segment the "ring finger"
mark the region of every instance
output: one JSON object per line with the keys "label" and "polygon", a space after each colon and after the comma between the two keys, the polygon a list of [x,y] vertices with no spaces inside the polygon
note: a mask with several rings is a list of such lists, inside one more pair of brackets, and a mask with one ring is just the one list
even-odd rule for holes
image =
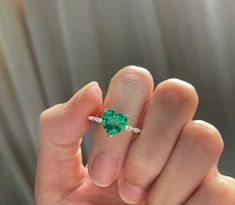
{"label": "ring finger", "polygon": [[[103,109],[109,108],[114,110],[119,113],[123,113],[129,115],[128,120],[128,124],[135,127],[143,111],[145,106],[148,101],[153,89],[153,83],[152,78],[149,72],[145,69],[133,66],[128,66],[120,71],[114,76],[110,82],[109,88],[104,103]],[[118,133],[115,137],[111,138],[107,137],[107,132],[106,134],[103,128],[99,123],[96,129],[94,135],[91,151],[89,157],[88,167],[89,173],[94,183],[99,186],[106,187],[110,185],[114,181],[118,174],[129,146],[133,133],[125,131]]]}

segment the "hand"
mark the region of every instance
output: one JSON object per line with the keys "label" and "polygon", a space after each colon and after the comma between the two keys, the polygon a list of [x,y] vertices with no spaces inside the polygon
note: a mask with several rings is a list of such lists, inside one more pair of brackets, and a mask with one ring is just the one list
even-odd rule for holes
{"label": "hand", "polygon": [[[89,84],[76,93],[68,102],[57,105],[43,112],[40,118],[40,132],[36,179],[35,196],[37,205],[122,205],[126,204],[151,205],[235,205],[235,180],[229,177],[221,175],[217,170],[217,164],[223,148],[223,142],[220,134],[215,127],[203,121],[192,121],[198,102],[198,97],[193,86],[185,82],[175,79],[169,79],[159,84],[153,92],[153,79],[147,70],[133,66],[128,66],[117,73],[111,80],[106,98],[103,105],[101,91],[97,83],[93,82]],[[122,131],[112,138],[107,137],[102,126],[98,125],[95,131],[92,148],[89,156],[88,169],[82,165],[81,150],[80,146],[82,138],[92,124],[87,118],[90,115],[99,115],[104,108],[111,108],[118,112],[129,114],[128,124],[134,126],[141,125],[141,133],[133,137],[131,132]]]}

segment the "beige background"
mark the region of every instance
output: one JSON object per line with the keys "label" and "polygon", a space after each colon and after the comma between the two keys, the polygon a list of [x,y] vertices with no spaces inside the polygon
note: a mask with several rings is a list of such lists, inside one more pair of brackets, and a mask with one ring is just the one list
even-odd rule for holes
{"label": "beige background", "polygon": [[[87,0],[23,0],[0,0],[0,204],[7,205],[20,205],[33,204],[33,193],[37,138],[37,120],[40,112],[51,105],[65,101],[75,92],[84,85],[92,80],[98,81],[105,93],[110,77],[120,68],[129,64],[134,64],[148,68],[152,73],[156,83],[171,77],[176,77],[190,82],[197,88],[200,99],[199,109],[195,118],[206,120],[216,125],[222,133],[225,141],[225,149],[220,166],[221,171],[226,174],[235,176],[235,138],[234,134],[235,108],[235,67],[235,33],[234,14],[235,1],[227,0],[199,0],[195,1],[183,0]],[[84,151],[89,145],[89,139],[84,144]]]}

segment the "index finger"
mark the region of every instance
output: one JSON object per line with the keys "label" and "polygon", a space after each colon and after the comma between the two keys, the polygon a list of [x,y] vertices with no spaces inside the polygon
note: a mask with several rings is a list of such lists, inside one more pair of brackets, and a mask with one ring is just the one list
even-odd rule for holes
{"label": "index finger", "polygon": [[[101,91],[97,83],[92,82],[82,89],[67,102],[62,104],[59,104],[43,112],[40,118],[40,125],[39,144],[35,190],[36,200],[40,198],[40,200],[48,196],[49,192],[53,191],[57,193],[60,190],[66,191],[74,188],[79,185],[81,176],[86,171],[82,165],[82,161],[80,145],[83,136],[89,128],[92,123],[87,120],[87,116],[92,114],[95,115],[99,112],[102,102]],[[53,193],[53,200],[59,200],[55,198],[61,195]]]}

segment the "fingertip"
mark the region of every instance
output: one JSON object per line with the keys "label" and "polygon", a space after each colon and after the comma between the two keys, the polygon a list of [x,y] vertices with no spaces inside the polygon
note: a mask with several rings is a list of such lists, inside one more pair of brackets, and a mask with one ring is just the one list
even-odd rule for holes
{"label": "fingertip", "polygon": [[82,100],[84,100],[88,102],[94,102],[99,105],[100,104],[102,104],[102,92],[100,88],[98,83],[96,81],[92,81],[85,86],[76,93],[74,94],[72,98],[65,103],[65,108],[69,109],[72,107],[77,105]]}
{"label": "fingertip", "polygon": [[88,84],[75,94],[68,103],[65,107],[65,108],[69,114],[70,112],[71,119],[77,120],[80,125],[85,125],[80,127],[82,128],[88,128],[88,124],[90,126],[91,122],[86,119],[90,115],[98,115],[102,107],[102,92],[97,82],[93,81]]}
{"label": "fingertip", "polygon": [[84,100],[90,101],[94,101],[99,108],[101,106],[103,101],[102,97],[102,93],[101,88],[100,88],[98,83],[94,81],[90,84],[90,85],[88,89],[87,89],[85,94],[84,95]]}

